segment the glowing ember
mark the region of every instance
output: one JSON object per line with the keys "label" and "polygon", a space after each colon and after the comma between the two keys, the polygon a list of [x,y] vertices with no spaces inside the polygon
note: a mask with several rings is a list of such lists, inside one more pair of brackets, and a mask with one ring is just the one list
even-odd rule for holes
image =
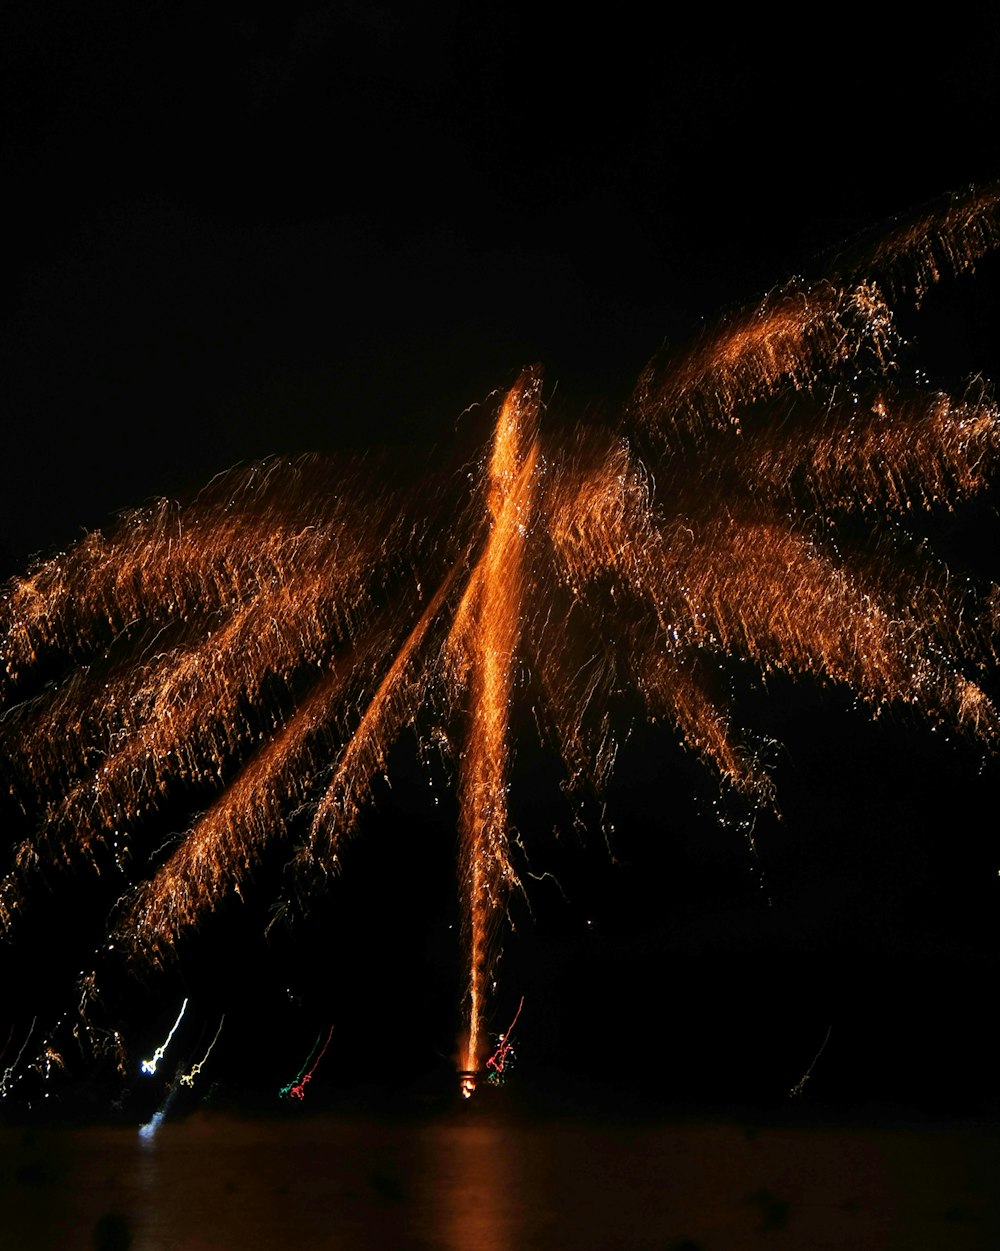
{"label": "glowing ember", "polygon": [[462,886],[466,903],[470,946],[468,1002],[469,1031],[463,1068],[469,1072],[478,1068],[481,1024],[495,930],[511,885],[516,881],[507,846],[506,765],[511,676],[521,626],[525,543],[531,527],[541,382],[540,370],[527,370],[507,396],[501,409],[489,467],[487,500],[492,524],[477,576],[470,580],[468,596],[460,605],[449,643],[460,656],[457,667],[471,688],[470,726],[461,772]]}

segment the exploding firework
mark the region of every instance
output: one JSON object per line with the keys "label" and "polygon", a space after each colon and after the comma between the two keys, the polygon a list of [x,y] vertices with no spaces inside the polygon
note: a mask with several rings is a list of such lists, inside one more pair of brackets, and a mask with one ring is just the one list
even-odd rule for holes
{"label": "exploding firework", "polygon": [[[932,282],[972,266],[1000,237],[1000,193],[971,192],[895,230],[815,283],[791,282],[678,351],[655,356],[615,425],[545,423],[542,369],[527,368],[499,401],[491,446],[472,473],[437,473],[418,487],[394,484],[373,462],[336,467],[318,458],[269,462],[221,476],[190,505],[154,504],[9,583],[2,599],[2,742],[9,785],[25,816],[0,889],[0,930],[9,949],[54,888],[101,873],[117,898],[101,957],[146,977],[163,967],[226,895],[249,889],[255,869],[277,849],[288,866],[277,920],[309,909],[330,885],[392,747],[406,727],[447,746],[458,776],[459,889],[464,909],[467,980],[459,1067],[472,1085],[484,1059],[489,991],[505,911],[520,882],[507,828],[512,704],[518,670],[531,670],[538,725],[559,751],[572,787],[604,788],[616,758],[619,732],[609,711],[617,691],[637,691],[648,718],[667,718],[682,741],[752,806],[772,803],[769,773],[735,725],[718,679],[720,659],[846,685],[873,711],[902,704],[993,749],[999,716],[974,675],[992,662],[992,592],[978,599],[922,548],[901,551],[884,524],[903,513],[955,505],[985,489],[1000,440],[1000,413],[981,381],[957,396],[905,387],[894,306],[907,296],[918,306]],[[97,984],[89,973],[81,984],[83,1017]]]}

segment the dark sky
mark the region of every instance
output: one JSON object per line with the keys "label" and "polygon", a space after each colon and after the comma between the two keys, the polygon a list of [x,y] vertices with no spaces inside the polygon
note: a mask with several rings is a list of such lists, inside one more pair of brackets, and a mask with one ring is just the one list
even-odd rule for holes
{"label": "dark sky", "polygon": [[40,2],[7,6],[1,56],[6,102],[2,140],[7,185],[3,335],[7,446],[2,529],[11,567],[150,495],[190,491],[216,470],[259,455],[397,440],[449,440],[458,413],[535,359],[568,400],[618,400],[663,337],[682,342],[701,318],[758,294],[857,231],[949,190],[996,176],[996,17],[951,30],[890,27],[844,17],[820,32],[784,28],[754,11],[731,23],[712,11],[654,27],[627,8],[590,25],[555,26],[495,5],[294,4],[207,14],[203,6],[100,4],[79,11]]}
{"label": "dark sky", "polygon": [[[502,5],[331,3],[242,6],[106,3],[77,7],[39,1],[5,5],[0,36],[6,219],[1,307],[6,450],[0,492],[0,562],[4,575],[153,495],[188,495],[220,469],[261,455],[400,444],[451,448],[457,432],[479,444],[475,403],[538,359],[565,412],[611,411],[663,338],[682,343],[705,317],[748,300],[873,225],[947,191],[998,177],[1000,17],[990,12],[957,26],[892,23],[834,8],[791,28],[757,7],[731,19],[714,5],[672,20],[623,5],[556,24]],[[835,1017],[842,1088],[911,1101],[933,1054],[970,1055],[980,1076],[991,1046],[980,1004],[995,973],[996,857],[974,807],[993,793],[966,755],[956,758],[923,731],[872,729],[842,701],[781,690],[755,708],[765,730],[793,743],[780,768],[785,820],[766,827],[772,870],[763,885],[740,834],[718,830],[686,799],[666,841],[646,795],[699,788],[688,762],[639,734],[612,794],[622,841],[614,870],[597,836],[585,866],[568,852],[571,904],[541,892],[540,918],[508,958],[509,979],[564,1005],[536,1011],[535,1054],[546,1063],[584,1072],[604,1047],[618,1064],[674,1065],[673,1089],[700,1092],[776,1089],[797,1079]],[[928,313],[930,359],[955,380],[979,369],[998,374],[997,262]],[[390,974],[429,1020],[450,993],[445,973],[428,1009],[422,974],[405,964]],[[633,1040],[650,997],[676,1024],[641,1045]],[[444,921],[421,936],[431,965],[447,947]],[[447,914],[450,885],[426,908],[396,900],[397,912]],[[378,860],[352,912],[377,907]],[[530,777],[521,783],[522,822],[539,818]],[[944,537],[960,553],[962,530]]]}

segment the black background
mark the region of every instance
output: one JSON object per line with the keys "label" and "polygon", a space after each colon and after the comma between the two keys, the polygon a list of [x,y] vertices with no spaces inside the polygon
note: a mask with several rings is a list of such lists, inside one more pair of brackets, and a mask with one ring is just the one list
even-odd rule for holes
{"label": "black background", "polygon": [[[219,470],[263,455],[395,445],[416,456],[490,438],[485,396],[537,359],[563,413],[613,412],[649,355],[794,273],[816,271],[845,240],[945,192],[998,176],[997,15],[902,29],[838,7],[793,28],[757,9],[733,19],[715,8],[652,20],[629,6],[547,22],[504,5],[287,4],[212,9],[175,3],[67,5],[6,5],[0,55],[4,85],[3,478],[0,484],[0,571],[10,575],[124,508],[161,495],[187,497]],[[520,1071],[526,1085],[591,1080],[675,1101],[781,1101],[831,1031],[809,1091],[816,1099],[969,1110],[994,1100],[997,867],[993,810],[997,766],[919,725],[867,720],[843,694],[778,681],[742,695],[746,719],[784,745],[774,757],[782,819],[759,817],[755,857],[740,829],[714,821],[712,783],[663,731],[636,725],[607,798],[608,846],[596,818],[582,841],[559,799],[557,765],[518,738],[511,808],[535,872],[560,879],[530,880],[500,967],[495,1029],[509,1020],[523,992]],[[428,780],[404,741],[328,904],[293,938],[266,947],[258,937],[269,897],[224,909],[162,983],[119,991],[134,1053],[161,1040],[185,992],[195,1000],[182,1042],[192,1054],[228,1008],[221,1050],[235,1082],[280,1085],[329,1021],[338,1027],[324,1072],[329,1084],[418,1082],[451,1060],[461,975],[454,879],[454,807],[445,775]],[[1000,273],[995,257],[932,296],[911,331],[933,382],[956,385],[977,370],[997,377]],[[69,993],[52,971],[91,939],[72,911],[22,954],[7,1011],[19,1031],[40,1000],[49,1016]],[[989,503],[933,528],[947,558],[978,576],[995,575],[995,514]]]}

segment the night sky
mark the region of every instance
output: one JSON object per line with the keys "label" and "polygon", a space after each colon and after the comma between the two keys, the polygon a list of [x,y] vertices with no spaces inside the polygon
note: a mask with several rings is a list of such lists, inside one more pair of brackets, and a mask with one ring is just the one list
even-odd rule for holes
{"label": "night sky", "polygon": [[[402,458],[447,460],[489,441],[488,395],[540,360],[550,406],[564,422],[613,414],[650,355],[793,274],[818,272],[855,237],[944,193],[1000,176],[1000,16],[987,13],[959,27],[873,24],[867,12],[823,11],[833,25],[786,29],[758,8],[730,20],[716,6],[654,25],[627,6],[555,25],[502,5],[345,3],[238,6],[102,3],[78,9],[40,0],[6,5],[0,35],[6,218],[0,347],[5,398],[0,570],[6,577],[130,507],[163,495],[186,499],[221,469],[268,455],[394,447]],[[664,731],[635,724],[606,801],[611,835],[574,833],[555,762],[519,738],[511,810],[542,881],[530,881],[500,967],[496,1029],[525,995],[520,1066],[526,1084],[597,1082],[637,1092],[651,1084],[665,1102],[781,1102],[831,1031],[809,1091],[826,1102],[972,1111],[997,1106],[995,997],[1000,857],[993,814],[998,765],[916,723],[867,720],[842,693],[779,680],[739,686],[737,709],[760,735],[774,737],[780,817],[758,817],[756,858],[737,826],[713,819],[714,782]],[[245,1085],[279,1084],[327,1022],[339,1026],[329,1082],[419,1083],[451,1060],[461,971],[454,880],[454,806],[443,778],[435,808],[410,743],[402,743],[331,902],[291,941],[262,944],[268,891],[221,916],[165,983],[118,991],[138,1037],[155,1045],[189,991],[199,1013],[187,1046],[228,1007],[227,1056]],[[1000,378],[1000,264],[995,256],[933,295],[907,329],[933,382],[958,387],[975,372]],[[928,526],[948,561],[979,578],[997,577],[994,500]],[[17,959],[13,1019],[59,1000],[65,935],[51,932]]]}

